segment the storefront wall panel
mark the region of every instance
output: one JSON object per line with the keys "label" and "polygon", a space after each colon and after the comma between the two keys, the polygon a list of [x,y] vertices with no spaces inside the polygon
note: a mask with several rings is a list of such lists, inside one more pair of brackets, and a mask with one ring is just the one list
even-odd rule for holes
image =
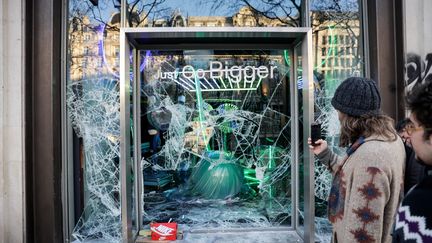
{"label": "storefront wall panel", "polygon": [[0,194],[0,242],[6,242],[17,243],[24,242],[25,230],[25,193],[24,186],[25,184],[24,173],[25,166],[24,161],[24,104],[25,100],[24,91],[24,85],[25,69],[23,55],[24,57],[24,41],[25,37],[24,28],[24,8],[25,6],[23,1],[10,1],[0,0],[0,7],[0,88]]}

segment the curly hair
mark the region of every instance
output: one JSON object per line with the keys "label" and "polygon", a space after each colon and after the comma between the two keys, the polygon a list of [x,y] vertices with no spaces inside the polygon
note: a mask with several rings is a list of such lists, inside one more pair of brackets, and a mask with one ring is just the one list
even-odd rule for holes
{"label": "curly hair", "polygon": [[412,123],[410,119],[409,118],[405,118],[401,120],[396,123],[395,128],[398,133],[402,132],[403,130],[404,129],[405,129],[408,124]]}
{"label": "curly hair", "polygon": [[429,81],[423,84],[416,86],[407,96],[406,101],[407,107],[415,116],[419,123],[419,125],[424,127],[424,139],[427,140],[432,134],[432,82]]}
{"label": "curly hair", "polygon": [[348,146],[353,143],[361,136],[368,137],[374,135],[381,136],[389,140],[389,141],[393,141],[397,139],[397,133],[393,126],[394,120],[388,116],[383,114],[377,115],[373,115],[367,114],[359,117],[348,116],[341,121],[341,133],[339,146],[344,147]]}

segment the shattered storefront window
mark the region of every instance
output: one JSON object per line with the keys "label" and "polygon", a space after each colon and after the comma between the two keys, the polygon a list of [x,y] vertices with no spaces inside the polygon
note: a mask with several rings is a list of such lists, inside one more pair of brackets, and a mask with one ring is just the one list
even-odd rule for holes
{"label": "shattered storefront window", "polygon": [[68,134],[69,142],[67,146],[69,158],[65,166],[68,170],[68,184],[73,184],[73,190],[68,191],[73,199],[68,202],[69,209],[72,213],[68,215],[68,220],[71,224],[70,242],[86,242],[97,239],[106,242],[120,242],[121,236],[121,224],[119,166],[120,103],[119,98],[119,54],[120,46],[119,39],[120,15],[117,1],[81,1],[71,0],[68,5],[67,60],[66,103],[68,120],[72,128]]}
{"label": "shattered storefront window", "polygon": [[[267,50],[260,51],[202,50],[198,51],[145,51],[141,53],[142,96],[141,105],[141,140],[143,188],[142,202],[143,225],[153,221],[174,221],[193,228],[212,227],[224,228],[285,226],[291,223],[291,208],[293,196],[291,189],[291,130],[289,76],[289,57],[285,51]],[[120,1],[81,1],[69,0],[67,111],[73,130],[73,149],[74,217],[75,226],[71,238],[80,242],[93,239],[102,239],[106,242],[119,242],[121,237],[119,183],[119,51]],[[334,91],[344,78],[364,74],[360,7],[357,0],[332,1],[312,1],[310,3],[313,35],[315,99],[316,120],[322,124],[323,134],[331,146],[337,150],[339,129],[337,115],[329,103]],[[154,6],[143,1],[130,0],[129,20],[130,25],[140,27],[179,26],[262,26],[300,26],[300,1],[286,1],[282,4],[259,1],[156,1]],[[331,229],[326,218],[326,202],[332,176],[317,162],[315,169],[316,228],[318,235],[326,235]],[[300,183],[300,208],[302,208],[302,183]],[[204,18],[201,14],[213,13]],[[301,224],[303,212],[299,211]]]}
{"label": "shattered storefront window", "polygon": [[[315,95],[315,121],[322,124],[323,134],[325,138],[332,150],[342,155],[345,149],[339,147],[339,135],[340,131],[337,113],[332,106],[330,102],[336,89],[343,80],[352,76],[363,76],[364,72],[365,62],[363,44],[362,12],[361,1],[355,0],[345,0],[341,1],[331,0],[311,0],[310,5],[311,26],[313,31],[314,71]],[[315,226],[317,235],[322,242],[330,242],[331,238],[331,228],[330,223],[327,219],[327,199],[330,189],[332,181],[332,177],[325,167],[316,160],[315,167]]]}
{"label": "shattered storefront window", "polygon": [[82,213],[75,227],[72,235],[73,239],[80,242],[92,239],[104,239],[108,242],[117,242],[120,237],[120,204],[119,193],[120,189],[119,176],[119,133],[120,129],[119,108],[119,93],[118,80],[108,77],[103,78],[89,79],[73,83],[68,86],[67,92],[68,98],[67,102],[72,125],[78,137],[82,138],[82,143],[85,148],[83,156],[85,161],[83,179],[85,183],[84,193],[86,202]]}
{"label": "shattered storefront window", "polygon": [[162,222],[171,220],[189,227],[202,228],[268,227],[291,224],[291,138],[290,125],[288,60],[283,51],[264,50],[260,51],[202,50],[198,51],[144,51],[142,102],[142,151],[144,218],[144,225],[154,221]]}

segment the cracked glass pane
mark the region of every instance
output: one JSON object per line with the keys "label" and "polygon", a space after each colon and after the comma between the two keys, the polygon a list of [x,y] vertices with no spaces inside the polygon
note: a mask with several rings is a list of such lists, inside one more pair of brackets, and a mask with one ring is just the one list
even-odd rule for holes
{"label": "cracked glass pane", "polygon": [[[290,225],[291,185],[289,89],[286,85],[288,69],[285,55],[277,51],[230,53],[226,55],[212,51],[191,53],[183,52],[153,52],[142,53],[145,86],[142,91],[142,140],[144,191],[144,223],[158,218],[164,220],[183,218],[183,223],[192,226],[209,226],[228,227]],[[69,5],[68,114],[74,129],[74,146],[75,186],[81,195],[76,194],[74,239],[82,240],[99,238],[109,242],[119,242],[120,228],[118,178],[118,150],[116,143],[119,129],[113,126],[118,118],[118,104],[111,102],[118,99],[119,49],[120,1],[99,0],[97,5],[83,1],[70,0]],[[327,141],[337,150],[339,130],[335,112],[329,102],[335,89],[344,78],[363,74],[364,59],[362,46],[361,13],[357,0],[313,1],[310,6],[313,32],[315,98],[316,119],[322,124]],[[154,6],[143,1],[130,1],[130,26],[174,26],[300,26],[300,0],[276,2],[262,1],[185,1],[157,0]],[[211,54],[223,67],[244,66],[276,66],[273,79],[263,79],[257,90],[244,90],[234,82],[225,84],[200,78],[201,97],[197,96],[194,73],[183,80],[164,77],[174,84],[157,84],[151,75],[157,74],[158,66],[165,72],[175,72],[187,65],[205,69]],[[326,217],[326,199],[332,179],[322,166],[316,164],[316,226],[318,235],[327,235],[330,230]],[[237,91],[207,91],[214,88],[222,89],[228,87]],[[218,181],[206,180],[216,174],[224,179]],[[101,112],[110,106],[117,112]],[[234,55],[247,57],[237,61]],[[216,62],[212,65],[217,68],[221,65]]]}
{"label": "cracked glass pane", "polygon": [[[344,154],[344,149],[339,147],[339,123],[337,114],[330,102],[337,87],[343,80],[351,76],[359,76],[364,75],[363,35],[361,18],[362,14],[361,9],[361,1],[355,0],[327,0],[323,1],[319,0],[311,0],[310,5],[312,31],[313,29],[314,72],[315,94],[315,119],[322,124],[323,135],[333,151],[340,154]],[[323,165],[317,162],[315,164],[315,216],[316,214],[315,223],[317,236],[324,242],[330,242],[331,238],[331,226],[327,219],[327,198],[332,182],[332,178],[330,174]]]}
{"label": "cracked glass pane", "polygon": [[72,128],[70,134],[70,155],[67,168],[73,168],[73,173],[68,172],[69,183],[74,185],[73,200],[68,201],[71,212],[69,222],[75,223],[71,235],[71,242],[83,242],[98,239],[104,242],[119,242],[121,238],[120,210],[119,157],[119,135],[120,131],[119,122],[119,88],[118,84],[119,68],[119,31],[120,15],[119,10],[120,2],[104,0],[94,1],[84,1],[70,0],[68,6],[67,63],[66,102],[68,118]]}
{"label": "cracked glass pane", "polygon": [[192,228],[211,228],[266,227],[291,224],[291,122],[289,100],[289,77],[288,56],[285,51],[271,50],[250,51],[216,50],[191,50],[187,51],[151,51],[143,52],[143,80],[142,151],[144,218],[144,226],[153,221],[161,222],[170,220]]}
{"label": "cracked glass pane", "polygon": [[98,239],[103,239],[107,242],[117,242],[120,238],[120,231],[121,227],[120,223],[119,174],[119,133],[120,129],[119,124],[119,93],[118,80],[108,77],[104,78],[88,79],[72,83],[67,86],[67,104],[69,112],[69,117],[73,127],[78,136],[82,139],[82,143],[85,150],[83,155],[85,163],[84,177],[86,202],[84,211],[76,225],[72,235],[75,240],[83,241],[95,238]]}

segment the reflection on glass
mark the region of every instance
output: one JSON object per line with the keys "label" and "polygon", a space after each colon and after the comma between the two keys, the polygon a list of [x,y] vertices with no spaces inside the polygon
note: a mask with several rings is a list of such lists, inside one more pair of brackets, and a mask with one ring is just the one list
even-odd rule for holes
{"label": "reflection on glass", "polygon": [[321,75],[317,78],[325,79],[325,88],[328,94],[332,94],[340,82],[342,80],[350,76],[360,76],[363,72],[363,56],[362,49],[360,45],[362,36],[361,28],[361,22],[358,1],[354,0],[334,1],[317,1],[313,0],[311,3],[311,16],[312,20],[314,51],[316,76]]}
{"label": "reflection on glass", "polygon": [[138,27],[228,27],[232,26],[245,27],[284,27],[289,26],[294,27],[299,26],[299,22],[301,13],[301,0],[277,1],[251,0],[242,0],[238,1],[228,0],[158,0],[152,1],[128,0],[129,26]]}
{"label": "reflection on glass", "polygon": [[[119,74],[119,55],[120,47],[119,38],[120,16],[119,12],[114,12],[110,15],[106,14],[107,20],[98,19],[102,17],[91,14],[86,14],[80,15],[80,11],[77,10],[78,6],[72,5],[69,21],[69,36],[68,46],[70,51],[68,57],[69,77],[72,82],[104,75],[114,76],[118,78]],[[81,11],[99,11],[94,6],[87,9],[81,9]]]}
{"label": "reflection on glass", "polygon": [[291,191],[290,168],[291,162],[288,69],[283,51],[263,50],[259,51],[205,50],[187,50],[183,51],[143,51],[143,102],[146,116],[142,118],[142,136],[144,204],[144,226],[153,221],[163,222],[171,220],[189,227],[200,228],[268,227],[278,225],[289,225],[291,221]]}
{"label": "reflection on glass", "polygon": [[[331,105],[330,101],[337,86],[346,78],[352,76],[360,76],[364,74],[364,64],[363,47],[361,46],[363,35],[361,23],[361,14],[359,3],[361,1],[353,0],[345,0],[341,1],[331,0],[322,1],[316,0],[312,0],[310,4],[312,29],[313,29],[314,72],[315,96],[315,119],[322,124],[323,134],[332,149],[343,153],[342,149],[338,147],[339,131],[339,125],[337,114]],[[331,230],[331,226],[327,219],[327,198],[332,180],[330,173],[321,164],[315,163],[315,199],[316,231],[321,240],[325,242],[330,242]]]}

